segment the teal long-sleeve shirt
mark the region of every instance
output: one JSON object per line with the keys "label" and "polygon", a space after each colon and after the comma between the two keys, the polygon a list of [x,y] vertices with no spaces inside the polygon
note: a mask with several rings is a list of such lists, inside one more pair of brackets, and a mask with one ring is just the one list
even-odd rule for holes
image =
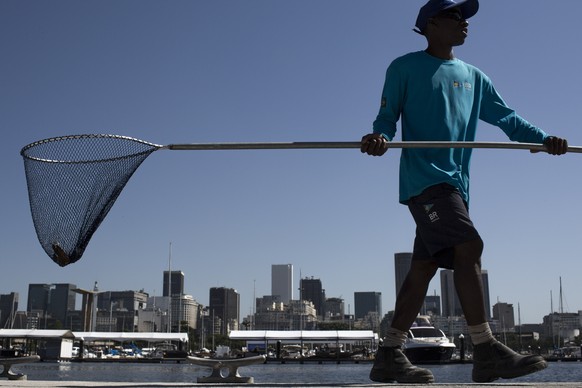
{"label": "teal long-sleeve shirt", "polygon": [[[387,71],[379,114],[373,124],[373,131],[392,140],[396,133],[396,124],[401,119],[402,141],[474,141],[479,119],[502,129],[511,141],[542,143],[548,135],[544,131],[528,122],[507,106],[487,76],[477,68],[458,59],[442,60],[421,51],[405,55],[393,61]],[[439,183],[448,183],[458,188],[466,202],[469,203],[469,172],[472,149],[403,149],[400,161],[400,202],[406,204],[410,198],[419,194],[426,188]]]}

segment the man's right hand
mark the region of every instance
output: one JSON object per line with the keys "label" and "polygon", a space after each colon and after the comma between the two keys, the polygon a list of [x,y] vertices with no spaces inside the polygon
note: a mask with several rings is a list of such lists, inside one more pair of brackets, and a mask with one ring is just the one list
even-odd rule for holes
{"label": "man's right hand", "polygon": [[373,156],[381,156],[387,152],[388,148],[388,141],[383,135],[371,133],[373,134],[364,135],[361,141],[361,152]]}

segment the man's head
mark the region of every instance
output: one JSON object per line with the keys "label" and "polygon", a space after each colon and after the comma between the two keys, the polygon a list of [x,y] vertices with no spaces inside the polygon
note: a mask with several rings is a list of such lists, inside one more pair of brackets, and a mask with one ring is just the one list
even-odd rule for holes
{"label": "man's head", "polygon": [[432,19],[440,15],[444,15],[448,10],[457,9],[459,10],[463,19],[469,19],[477,13],[479,8],[479,4],[478,0],[429,0],[420,10],[416,22],[414,31],[420,33],[421,35],[425,35],[426,29],[430,19]]}

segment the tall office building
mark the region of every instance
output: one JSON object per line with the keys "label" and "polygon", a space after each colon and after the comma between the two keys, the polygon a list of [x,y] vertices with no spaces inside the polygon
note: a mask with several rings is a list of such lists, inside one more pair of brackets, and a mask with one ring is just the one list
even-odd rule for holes
{"label": "tall office building", "polygon": [[486,312],[486,317],[488,321],[491,320],[491,311],[490,296],[489,287],[488,274],[487,270],[482,270],[482,280],[484,296],[484,304]]}
{"label": "tall office building", "polygon": [[[462,316],[463,312],[454,283],[454,270],[441,270],[440,274],[442,303],[442,316]],[[486,270],[482,270],[483,295],[487,321],[491,319],[491,310],[489,292],[488,274]]]}
{"label": "tall office building", "polygon": [[502,332],[511,331],[515,328],[515,318],[513,304],[498,302],[493,307],[493,318],[499,321],[501,328]]}
{"label": "tall office building", "polygon": [[455,287],[454,282],[454,270],[441,270],[440,274],[442,305],[442,316],[448,317],[449,316],[459,316],[463,315],[462,309],[460,303]]}
{"label": "tall office building", "polygon": [[382,317],[381,292],[354,292],[355,315],[355,319],[359,319],[363,318],[371,312],[377,313],[377,317]]}
{"label": "tall office building", "polygon": [[398,295],[400,289],[407,275],[411,265],[412,257],[412,252],[402,252],[400,253],[395,253],[394,257],[395,271],[395,295]]}
{"label": "tall office building", "polygon": [[[163,296],[167,297],[170,296],[179,296],[184,294],[184,273],[181,271],[170,271],[163,271]],[[171,288],[171,294],[170,291],[170,286]]]}
{"label": "tall office building", "polygon": [[5,328],[9,329],[13,327],[13,323],[15,319],[16,313],[18,310],[19,294],[13,292],[9,294],[0,295],[0,329]]}
{"label": "tall office building", "polygon": [[293,264],[279,264],[277,265],[272,265],[271,288],[271,295],[275,296],[279,296],[282,303],[287,304],[293,299]]}
{"label": "tall office building", "polygon": [[318,317],[325,317],[325,302],[326,298],[325,294],[325,290],[323,289],[321,279],[310,278],[304,278],[300,280],[300,299],[303,301],[310,301],[314,304],[316,311]]}
{"label": "tall office building", "polygon": [[37,312],[47,323],[46,318],[52,318],[55,322],[58,321],[64,327],[68,327],[67,317],[69,312],[75,310],[76,294],[74,290],[77,288],[75,284],[29,284],[27,308],[27,312]]}
{"label": "tall office building", "polygon": [[[240,315],[240,296],[235,289],[220,287],[210,288],[209,299],[209,311],[210,317],[214,322],[215,327],[214,329],[216,333],[228,335],[231,330],[238,330],[238,326]],[[218,318],[218,323],[216,320]]]}

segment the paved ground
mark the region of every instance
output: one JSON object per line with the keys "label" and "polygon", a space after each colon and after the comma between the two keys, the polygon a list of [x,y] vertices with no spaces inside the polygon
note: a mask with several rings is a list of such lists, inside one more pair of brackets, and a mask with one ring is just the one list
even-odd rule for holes
{"label": "paved ground", "polygon": [[[136,388],[141,387],[160,387],[164,388],[179,387],[194,387],[201,388],[222,386],[231,388],[242,387],[252,388],[257,387],[273,387],[277,388],[288,387],[314,387],[323,388],[327,387],[331,388],[352,387],[396,387],[396,384],[347,384],[343,385],[315,384],[254,384],[244,385],[220,384],[169,383],[156,382],[146,383],[101,382],[50,381],[40,381],[24,380],[16,381],[0,380],[0,387],[20,388],[21,387],[38,387],[45,388],[60,387],[64,388],[85,387],[101,388],[110,387]],[[424,387],[429,386],[432,388],[460,388],[467,387],[471,388],[486,387],[492,387],[497,388],[510,387],[514,388],[523,387],[546,388],[582,388],[582,382],[578,383],[513,383],[515,384],[499,382],[501,383],[479,384],[474,383],[468,384],[436,384],[422,385],[414,384],[406,385],[406,387]]]}

